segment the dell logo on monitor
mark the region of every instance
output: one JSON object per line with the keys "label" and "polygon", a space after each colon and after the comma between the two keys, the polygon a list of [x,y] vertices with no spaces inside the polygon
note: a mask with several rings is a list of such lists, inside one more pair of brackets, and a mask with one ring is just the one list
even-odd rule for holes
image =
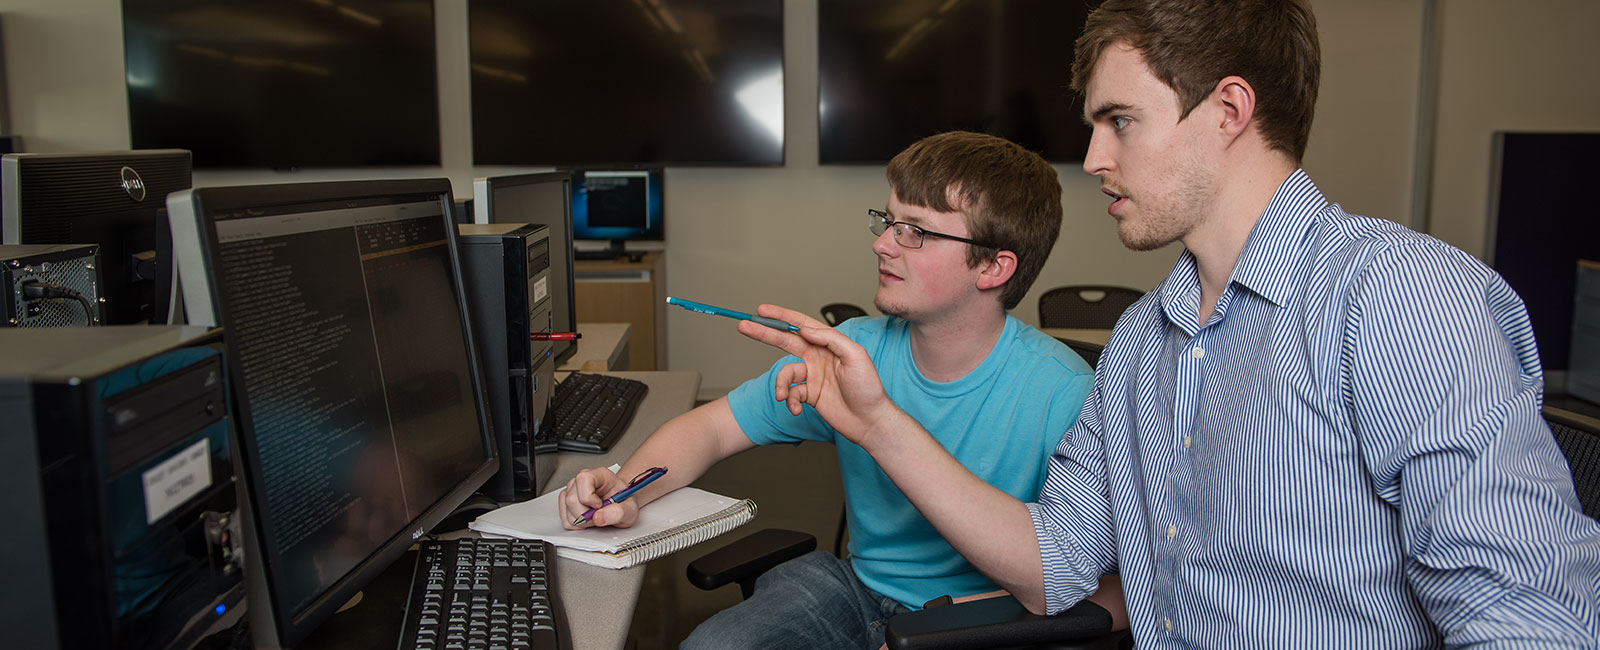
{"label": "dell logo on monitor", "polygon": [[121,167],[121,188],[135,201],[142,201],[145,197],[146,191],[142,179],[135,170],[127,166]]}

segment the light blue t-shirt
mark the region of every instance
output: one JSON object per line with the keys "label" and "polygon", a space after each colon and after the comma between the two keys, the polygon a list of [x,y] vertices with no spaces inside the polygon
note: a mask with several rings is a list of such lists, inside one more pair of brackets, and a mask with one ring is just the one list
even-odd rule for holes
{"label": "light blue t-shirt", "polygon": [[[985,481],[1024,502],[1035,500],[1044,479],[1045,462],[1065,431],[1074,424],[1093,381],[1093,369],[1065,345],[1008,315],[1001,336],[983,363],[965,377],[951,382],[931,382],[916,367],[910,351],[907,322],[895,317],[857,318],[842,323],[837,329],[863,346],[874,361],[888,397],[914,418],[958,460]],[[857,575],[866,587],[916,609],[933,597],[991,591],[998,588],[955,551],[907,499],[865,451],[836,432],[809,406],[797,417],[774,397],[777,370],[797,359],[792,356],[779,360],[768,372],[741,385],[728,396],[732,412],[743,431],[755,444],[794,443],[810,440],[836,444],[847,503],[851,561]]]}

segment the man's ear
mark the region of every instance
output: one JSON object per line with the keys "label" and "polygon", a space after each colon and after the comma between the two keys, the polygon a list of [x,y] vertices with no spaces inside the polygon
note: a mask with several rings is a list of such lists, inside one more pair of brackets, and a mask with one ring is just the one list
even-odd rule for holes
{"label": "man's ear", "polygon": [[986,290],[1002,286],[1013,276],[1017,268],[1017,259],[1014,252],[1007,250],[1002,250],[983,265],[977,281],[977,289]]}
{"label": "man's ear", "polygon": [[1252,86],[1243,78],[1236,76],[1228,76],[1219,81],[1213,92],[1213,99],[1221,110],[1222,120],[1219,126],[1222,132],[1231,139],[1235,139],[1247,132],[1251,125],[1256,97]]}

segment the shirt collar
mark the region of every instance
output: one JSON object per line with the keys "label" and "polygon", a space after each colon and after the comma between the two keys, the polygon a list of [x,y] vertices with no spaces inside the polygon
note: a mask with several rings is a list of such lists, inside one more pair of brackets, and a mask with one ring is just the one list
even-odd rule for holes
{"label": "shirt collar", "polygon": [[1235,282],[1268,300],[1279,308],[1291,302],[1300,275],[1292,270],[1305,259],[1303,253],[1316,214],[1328,206],[1328,202],[1303,169],[1297,169],[1282,184],[1256,223],[1231,273],[1230,282]]}
{"label": "shirt collar", "polygon": [[[1290,271],[1299,261],[1315,214],[1330,204],[1304,171],[1298,168],[1282,184],[1258,219],[1230,274],[1229,285],[1236,283],[1282,308],[1291,301],[1299,274]],[[1192,253],[1185,248],[1161,290],[1161,306],[1169,319],[1177,323],[1177,313],[1195,314],[1200,293],[1197,265]],[[1226,300],[1227,289],[1221,299]]]}

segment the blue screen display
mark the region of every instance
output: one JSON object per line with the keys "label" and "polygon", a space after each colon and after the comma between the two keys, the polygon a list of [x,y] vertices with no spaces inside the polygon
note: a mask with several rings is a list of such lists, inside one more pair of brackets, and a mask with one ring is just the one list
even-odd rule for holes
{"label": "blue screen display", "polygon": [[664,239],[663,214],[664,183],[662,169],[658,168],[639,169],[573,170],[571,187],[572,196],[571,207],[574,239],[609,240],[648,240],[659,241]]}

